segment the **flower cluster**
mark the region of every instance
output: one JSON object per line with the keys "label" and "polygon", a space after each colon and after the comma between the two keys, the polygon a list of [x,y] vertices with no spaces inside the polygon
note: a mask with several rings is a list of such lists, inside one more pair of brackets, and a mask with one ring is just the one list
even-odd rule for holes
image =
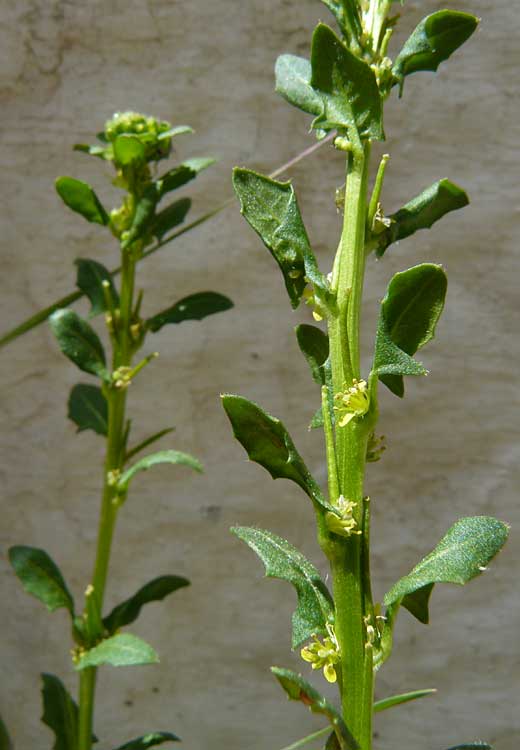
{"label": "flower cluster", "polygon": [[341,494],[334,506],[336,512],[327,512],[325,519],[328,530],[338,535],[348,537],[354,534],[360,534],[361,532],[357,527],[357,523],[353,516],[354,508],[358,505],[355,502],[348,500]]}
{"label": "flower cluster", "polygon": [[327,628],[328,636],[324,637],[323,642],[315,635],[313,635],[313,642],[309,645],[301,649],[301,658],[312,665],[312,669],[323,669],[323,673],[326,680],[331,683],[336,682],[337,676],[335,666],[340,660],[338,643],[332,625],[327,623]]}
{"label": "flower cluster", "polygon": [[339,418],[338,427],[345,427],[353,418],[364,416],[368,411],[370,402],[369,399],[367,381],[354,379],[351,386],[347,388],[342,392],[337,393],[334,398],[335,402],[334,409]]}
{"label": "flower cluster", "polygon": [[171,138],[166,135],[172,128],[171,123],[135,112],[130,111],[121,113],[115,113],[113,117],[105,123],[104,134],[107,141],[112,142],[120,135],[131,135],[138,138],[145,146],[146,161],[156,161],[169,155],[171,148]]}

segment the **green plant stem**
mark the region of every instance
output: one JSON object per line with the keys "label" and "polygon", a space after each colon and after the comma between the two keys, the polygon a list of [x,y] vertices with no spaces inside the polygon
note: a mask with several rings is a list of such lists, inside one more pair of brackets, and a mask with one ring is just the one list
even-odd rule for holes
{"label": "green plant stem", "polygon": [[285,747],[281,750],[296,750],[306,744],[327,734],[330,734],[331,730],[330,725],[323,728]]}
{"label": "green plant stem", "polygon": [[[337,540],[330,558],[335,606],[335,630],[340,652],[342,683],[342,707],[344,718],[363,750],[371,750],[372,685],[372,649],[367,647],[367,610],[372,611],[369,581],[364,580],[367,573],[368,535],[369,531],[364,522],[364,481],[367,443],[369,431],[367,421],[354,420],[344,427],[335,426],[335,449],[339,491],[345,498],[356,503],[354,518],[361,533]],[[361,144],[348,154],[348,169],[346,181],[344,223],[331,285],[337,294],[337,308],[329,322],[330,353],[334,394],[340,393],[351,384],[353,378],[360,378],[360,313],[365,265],[365,232],[367,213],[367,180],[370,146]]]}
{"label": "green plant stem", "polygon": [[[112,544],[119,504],[117,489],[111,478],[115,473],[122,470],[125,459],[126,437],[126,389],[109,386],[107,390],[108,416],[107,444],[104,468],[104,482],[98,531],[98,537],[92,584],[102,611]],[[132,316],[136,261],[131,249],[123,251],[121,291],[120,300],[120,317],[115,338],[112,361],[113,369],[131,366],[134,351],[130,329]],[[92,728],[96,679],[96,668],[88,668],[80,674],[79,709],[78,750],[92,750]]]}

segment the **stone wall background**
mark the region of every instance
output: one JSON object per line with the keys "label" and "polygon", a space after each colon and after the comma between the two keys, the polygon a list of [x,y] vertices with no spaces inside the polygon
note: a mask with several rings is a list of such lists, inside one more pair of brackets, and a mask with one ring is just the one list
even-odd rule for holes
{"label": "stone wall background", "polygon": [[[388,213],[443,175],[467,188],[472,206],[392,249],[382,262],[369,262],[364,330],[368,347],[385,285],[394,272],[424,260],[444,263],[450,278],[448,303],[435,340],[423,354],[431,377],[408,383],[404,403],[383,392],[381,429],[390,444],[382,462],[371,467],[368,486],[374,509],[374,571],[378,596],[411,567],[460,515],[495,514],[513,524],[512,539],[498,560],[482,578],[465,589],[437,586],[429,629],[402,614],[393,660],[379,673],[378,696],[424,687],[438,687],[437,696],[378,716],[376,750],[437,750],[477,738],[492,742],[497,750],[516,750],[519,736],[518,571],[518,340],[517,145],[520,135],[516,102],[518,53],[516,7],[505,0],[460,0],[454,6],[483,16],[480,32],[435,77],[421,73],[407,80],[404,99],[388,103],[386,118],[390,163],[384,198]],[[146,262],[140,269],[148,314],[187,293],[210,288],[232,296],[236,306],[230,313],[164,330],[154,340],[161,357],[132,388],[130,404],[138,436],[172,423],[178,427],[169,444],[199,456],[207,468],[202,478],[180,468],[158,468],[136,483],[117,530],[107,604],[114,605],[155,575],[171,572],[189,577],[193,585],[162,604],[148,606],[133,631],[153,642],[163,658],[159,667],[102,670],[95,728],[106,749],[153,729],[171,730],[183,737],[185,750],[276,750],[323,725],[297,705],[289,705],[267,669],[272,663],[300,669],[300,658],[289,653],[289,624],[295,595],[282,583],[263,580],[260,562],[227,531],[234,523],[266,527],[285,536],[319,564],[310,505],[291,483],[272,481],[234,442],[217,396],[222,391],[242,393],[284,420],[317,477],[325,477],[320,435],[305,430],[319,397],[298,351],[292,329],[309,311],[291,312],[277,268],[234,206]],[[2,207],[2,329],[7,329],[73,288],[75,257],[90,257],[115,265],[118,251],[100,231],[64,209],[52,188],[55,176],[67,173],[92,182],[108,203],[112,192],[99,163],[71,152],[73,142],[88,141],[113,111],[132,108],[196,127],[197,135],[179,141],[179,155],[214,154],[221,160],[185,192],[194,198],[193,217],[230,195],[230,168],[236,163],[269,171],[309,145],[308,120],[274,95],[272,68],[278,53],[307,54],[312,26],[328,12],[316,0],[126,0],[21,0],[0,6]],[[75,679],[68,655],[68,627],[63,613],[47,614],[38,601],[24,594],[5,561],[5,550],[13,542],[45,547],[59,564],[78,599],[87,584],[93,558],[103,442],[90,432],[76,436],[66,417],[66,398],[79,374],[59,353],[47,326],[40,327],[1,352],[2,599],[3,603],[1,708],[18,748],[51,746],[51,734],[40,723],[39,672],[56,672],[75,692]],[[291,171],[318,257],[332,257],[340,226],[332,191],[342,183],[342,159],[326,148]],[[451,2],[407,2],[393,51],[423,16]]]}

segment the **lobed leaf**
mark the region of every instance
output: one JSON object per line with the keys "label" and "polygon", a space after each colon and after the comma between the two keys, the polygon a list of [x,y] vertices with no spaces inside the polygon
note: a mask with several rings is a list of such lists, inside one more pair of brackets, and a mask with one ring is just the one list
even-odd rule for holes
{"label": "lobed leaf", "polygon": [[169,575],[165,575],[154,579],[139,589],[134,595],[115,607],[103,620],[104,627],[111,635],[120,628],[129,624],[136,620],[139,615],[141,608],[148,603],[162,600],[171,593],[183,587],[190,585],[190,582],[185,578],[179,576]]}
{"label": "lobed leaf", "polygon": [[479,23],[479,19],[471,14],[450,10],[441,10],[428,16],[421,21],[407,41],[395,61],[392,71],[402,91],[405,76],[418,71],[436,71],[441,63],[449,58],[475,31]]}
{"label": "lobed leaf", "polygon": [[392,222],[389,228],[378,237],[378,245],[376,249],[376,256],[381,257],[389,246],[393,243],[413,235],[416,231],[429,228],[437,221],[450,212],[467,206],[469,202],[466,192],[447,179],[442,179],[426,189],[418,196],[406,204],[398,211],[388,217]]}
{"label": "lobed leaf", "polygon": [[312,712],[325,715],[333,728],[341,750],[359,750],[359,745],[351,733],[338,710],[333,706],[301,676],[289,670],[271,666],[271,670],[287,694],[289,699],[303,702]]}
{"label": "lobed leaf", "polygon": [[328,510],[333,510],[325,500],[320,488],[308,470],[303,460],[297,451],[288,432],[281,421],[263,411],[259,406],[240,396],[225,394],[222,398],[222,403],[233,429],[234,436],[243,446],[251,460],[264,467],[274,479],[285,478],[293,481],[300,486],[313,501]]}
{"label": "lobed leaf", "polygon": [[411,268],[403,272],[395,274],[388,287],[387,292],[382,302],[377,334],[373,369],[384,384],[396,395],[402,397],[404,393],[403,375],[425,375],[428,371],[411,356],[433,338],[436,325],[443,309],[447,286],[447,278],[441,266],[433,264],[425,263]]}
{"label": "lobed leaf", "polygon": [[169,308],[155,315],[146,321],[147,328],[153,332],[158,332],[165,324],[176,324],[188,320],[201,320],[210,315],[227,310],[233,307],[232,301],[227,297],[221,294],[209,291],[196,293],[183,298]]}
{"label": "lobed leaf", "polygon": [[323,108],[321,113],[314,121],[311,127],[325,131],[339,129],[356,132],[360,139],[384,140],[381,99],[375,75],[369,65],[351,53],[329,27],[320,23],[315,29],[312,40],[311,61],[312,70],[311,85],[321,95]]}
{"label": "lobed leaf", "polygon": [[69,396],[68,405],[68,416],[77,426],[77,433],[89,429],[100,435],[106,436],[108,432],[108,407],[106,399],[99,387],[85,384],[78,384],[72,388]]}
{"label": "lobed leaf", "polygon": [[171,204],[155,215],[154,220],[150,229],[151,233],[160,241],[169,231],[183,222],[191,207],[191,199],[187,198],[183,198]]}
{"label": "lobed leaf", "polygon": [[103,288],[103,282],[108,282],[109,286],[109,294],[114,303],[114,307],[117,307],[119,303],[119,296],[110,273],[102,263],[89,259],[79,258],[74,261],[77,267],[77,273],[76,284],[80,291],[87,296],[91,304],[91,309],[88,317],[93,317],[104,312],[107,308],[106,301],[106,295]]}
{"label": "lobed leaf", "polygon": [[66,608],[73,617],[74,615],[74,602],[71,594],[58,567],[46,552],[42,549],[18,545],[9,549],[9,561],[26,592],[34,596],[44,603],[47,609],[52,612],[60,608]]}
{"label": "lobed leaf", "polygon": [[423,689],[393,696],[374,702],[373,709],[375,713],[383,711],[395,706],[422,698],[423,697],[436,693],[437,689]]}
{"label": "lobed leaf", "polygon": [[198,472],[203,472],[202,464],[194,457],[186,453],[174,450],[165,450],[144,457],[122,473],[118,481],[118,488],[120,492],[126,492],[130,482],[137,473],[147,470],[155,465],[168,463],[169,464],[178,464],[188,466]]}
{"label": "lobed leaf", "polygon": [[295,648],[314,634],[320,633],[327,634],[326,625],[333,617],[333,604],[331,596],[317,569],[296,549],[284,539],[268,531],[254,528],[235,527],[230,530],[253,549],[265,565],[266,576],[284,580],[292,584],[296,590],[298,601],[298,606],[292,617],[292,648]]}
{"label": "lobed leaf", "polygon": [[107,376],[105,354],[101,341],[91,326],[72,310],[68,309],[59,309],[50,316],[50,324],[62,352],[81,370],[103,378]]}
{"label": "lobed leaf", "polygon": [[76,670],[81,670],[90,667],[95,667],[105,664],[116,666],[129,666],[155,663],[159,661],[158,655],[152,647],[142,639],[128,633],[120,633],[103,640],[97,645],[82,654],[75,665]]}
{"label": "lobed leaf", "polygon": [[303,111],[316,116],[322,112],[322,103],[320,95],[314,90],[310,83],[312,72],[310,60],[289,54],[285,54],[278,57],[275,67],[276,91],[289,103]]}
{"label": "lobed leaf", "polygon": [[58,178],[55,183],[56,191],[68,207],[75,212],[80,214],[88,221],[92,223],[97,223],[103,226],[109,224],[109,216],[102,205],[92,187],[86,183],[77,179],[63,176]]}
{"label": "lobed leaf", "polygon": [[202,171],[215,163],[216,159],[209,157],[194,157],[184,161],[184,162],[170,170],[159,178],[158,183],[158,188],[161,199],[167,193],[179,188],[193,179]]}
{"label": "lobed leaf", "polygon": [[247,169],[235,168],[233,172],[233,185],[240,202],[242,214],[250,225],[258,234],[277,262],[282,272],[293,309],[298,307],[308,280],[313,283],[316,293],[323,295],[324,301],[328,298],[328,283],[318,269],[301,216],[293,187],[289,182],[282,183]]}
{"label": "lobed leaf", "polygon": [[75,750],[77,746],[78,732],[78,707],[59,678],[54,675],[45,673],[41,675],[43,683],[42,688],[43,712],[41,719],[54,733],[55,739],[53,750]]}
{"label": "lobed leaf", "polygon": [[153,732],[128,742],[115,749],[116,750],[146,750],[149,748],[168,742],[180,741],[179,737],[169,732]]}
{"label": "lobed leaf", "polygon": [[[481,574],[506,542],[508,535],[508,527],[502,522],[492,517],[477,516],[460,519],[453,525],[432,552],[428,555],[406,576],[400,579],[383,598],[386,607],[400,602],[412,612],[421,622],[428,623],[429,618],[427,598],[424,600],[424,589],[428,587],[432,588],[435,583],[452,583],[462,585]],[[413,611],[409,602],[416,603],[421,595],[423,604]]]}

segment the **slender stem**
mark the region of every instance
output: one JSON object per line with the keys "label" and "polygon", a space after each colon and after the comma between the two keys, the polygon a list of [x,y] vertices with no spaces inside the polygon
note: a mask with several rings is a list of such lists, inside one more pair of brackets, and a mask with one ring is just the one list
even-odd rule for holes
{"label": "slender stem", "polygon": [[[117,493],[113,480],[114,474],[122,469],[125,457],[126,441],[125,411],[126,407],[126,388],[108,387],[107,392],[108,414],[107,447],[104,468],[104,481],[98,531],[97,549],[92,581],[92,585],[97,596],[100,609],[102,609],[114,532],[119,503]],[[123,251],[120,305],[120,317],[117,334],[114,338],[112,361],[113,370],[122,367],[130,367],[132,363],[133,349],[130,328],[132,319],[133,297],[135,282],[135,261],[132,248]],[[80,676],[79,707],[78,750],[92,750],[92,729],[96,676],[96,667],[83,670]]]}
{"label": "slender stem", "polygon": [[306,744],[327,734],[330,734],[331,730],[330,726],[327,726],[281,749],[284,750],[296,750]]}
{"label": "slender stem", "polygon": [[[364,518],[364,481],[367,443],[369,431],[368,420],[353,419],[344,427],[336,425],[335,442],[339,491],[345,498],[355,503],[354,516],[360,534],[353,534],[347,538],[337,538],[334,554],[330,556],[335,606],[335,631],[340,651],[342,682],[342,709],[345,720],[363,750],[371,749],[372,680],[372,659],[371,648],[367,648],[367,610],[371,611],[371,596],[369,583],[366,579],[368,550]],[[367,143],[355,147],[348,157],[348,169],[346,181],[344,223],[333,275],[332,286],[337,295],[337,310],[329,321],[330,354],[334,395],[340,392],[356,378],[360,379],[360,315],[365,265],[365,236],[367,213],[367,179],[370,147]]]}

